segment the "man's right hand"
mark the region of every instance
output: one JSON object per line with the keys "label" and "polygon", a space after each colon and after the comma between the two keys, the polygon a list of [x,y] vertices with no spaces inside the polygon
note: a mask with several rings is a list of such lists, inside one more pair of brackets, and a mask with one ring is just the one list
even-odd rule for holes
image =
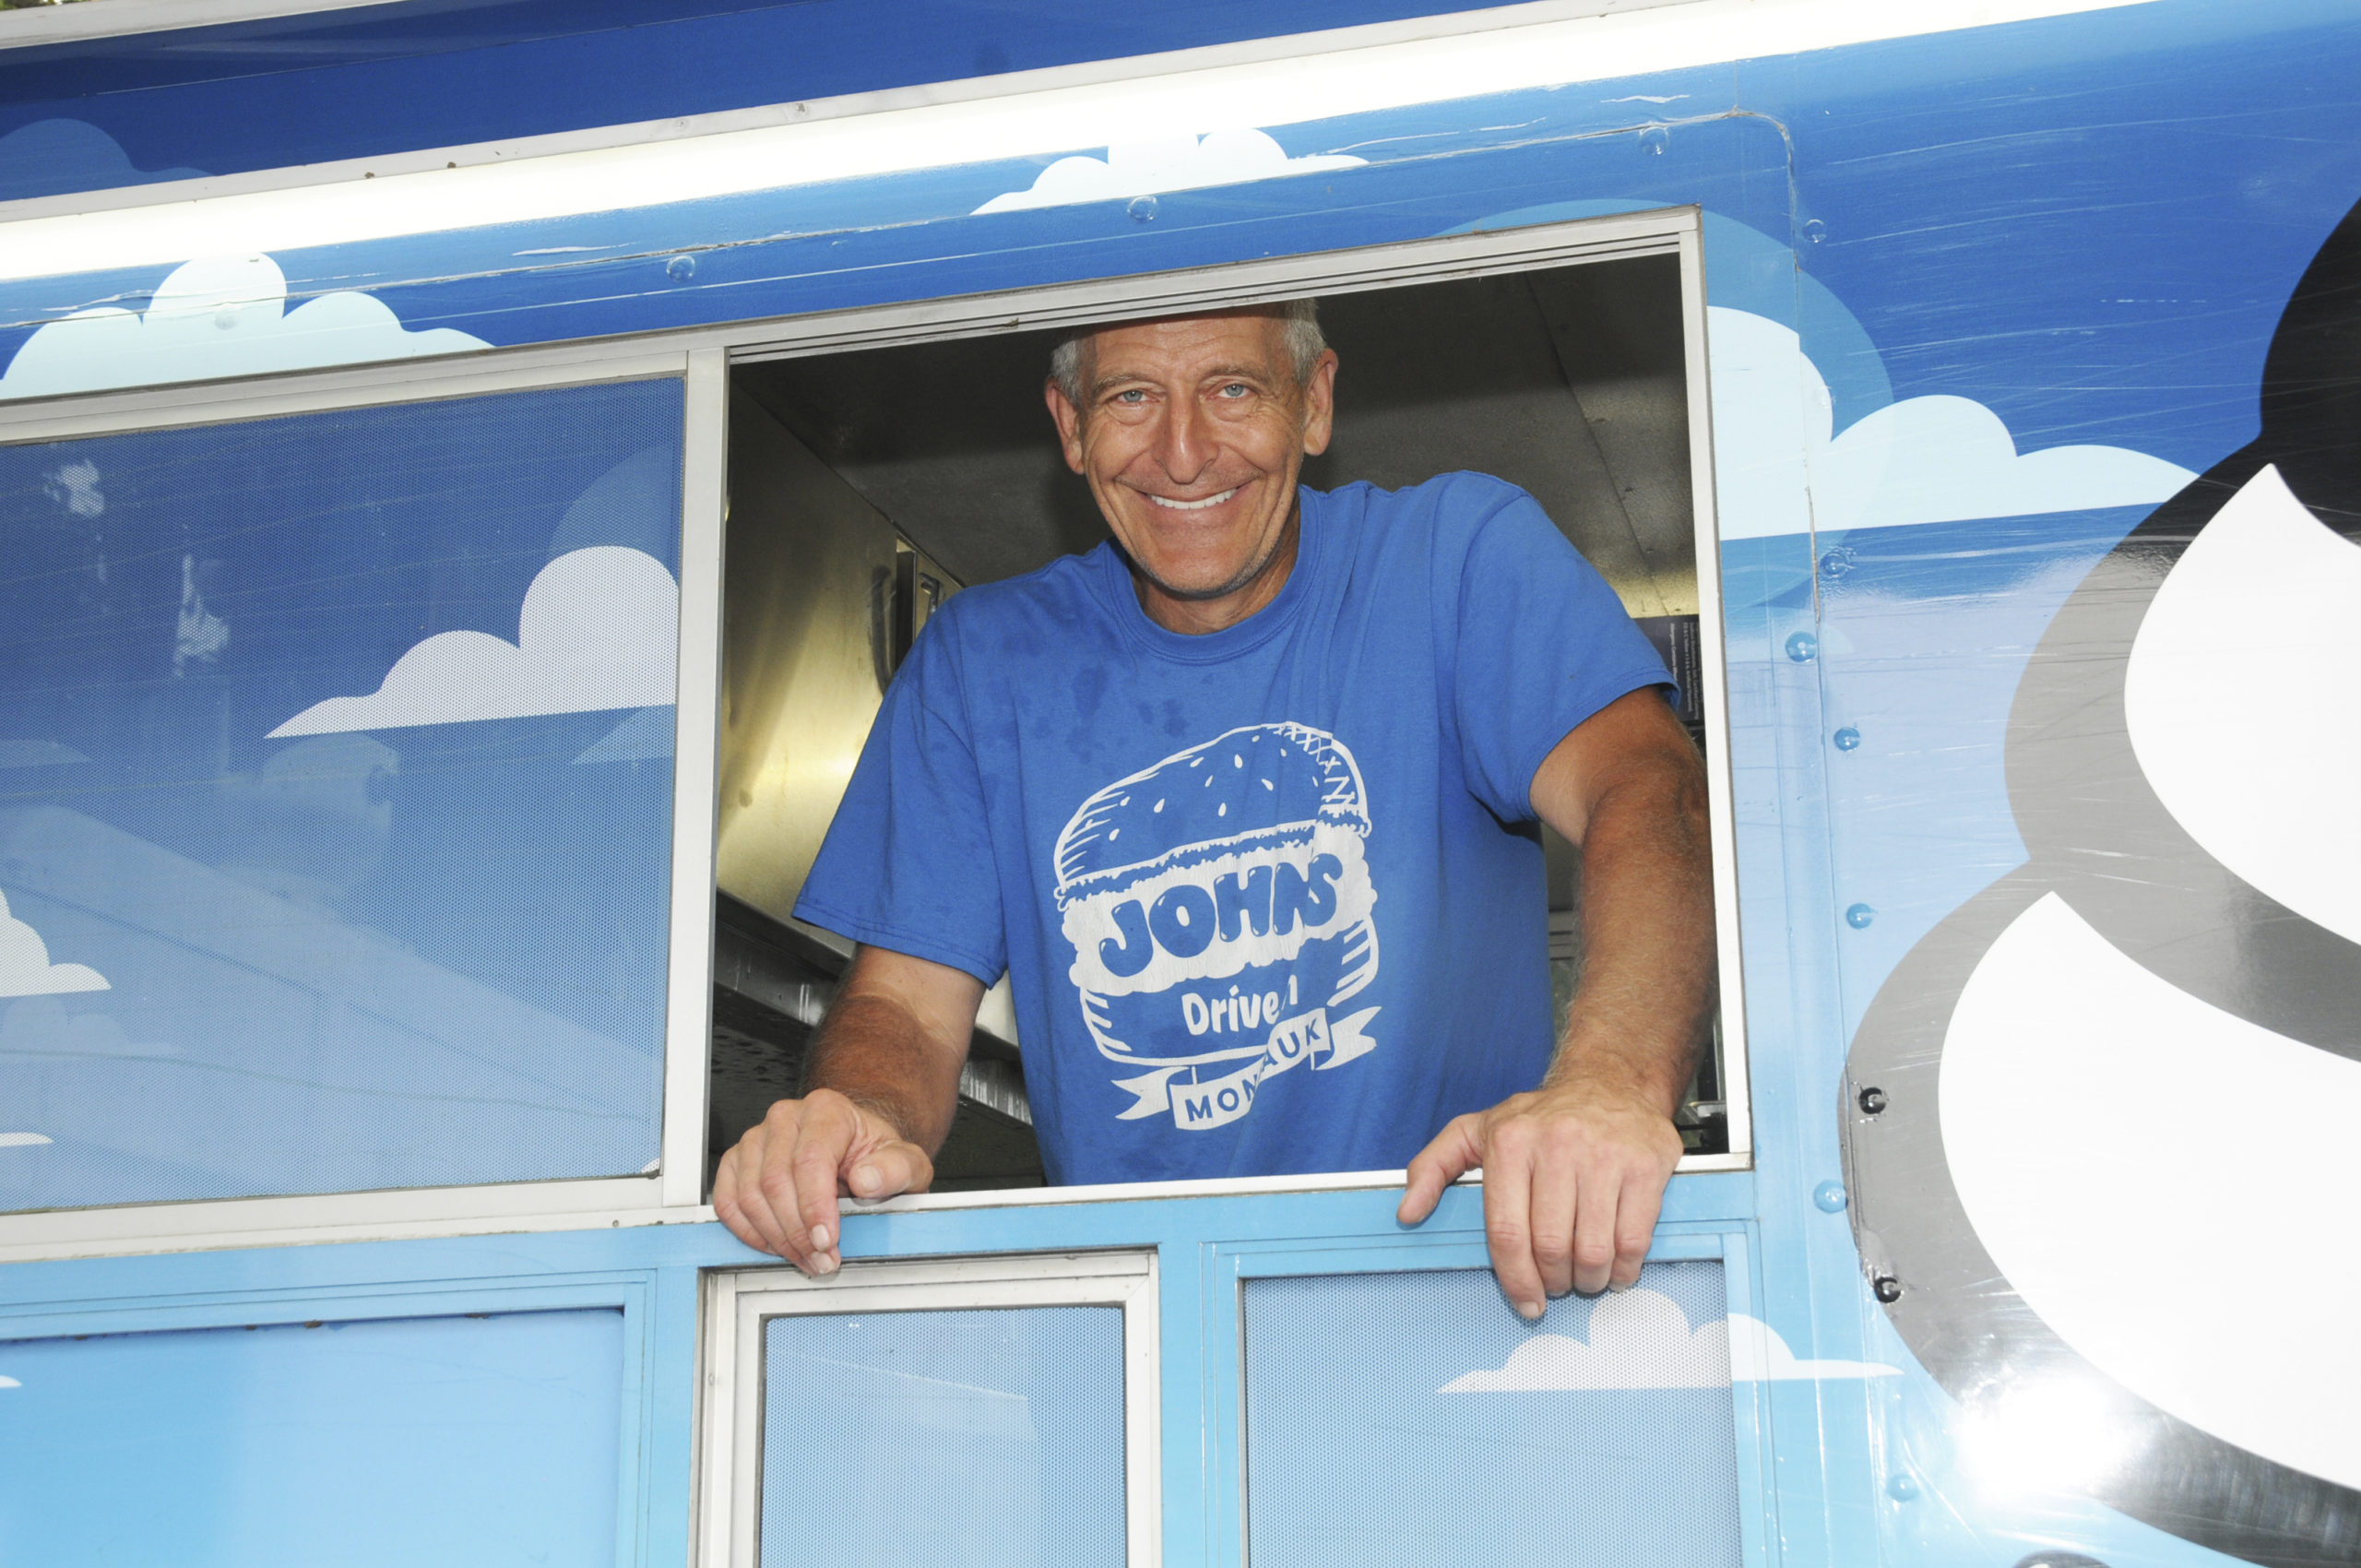
{"label": "man's right hand", "polygon": [[934,1177],[931,1158],[885,1118],[831,1089],[817,1088],[802,1100],[781,1100],[720,1159],[713,1192],[715,1215],[749,1246],[780,1256],[812,1277],[832,1274],[839,1265],[840,1230],[837,1202],[840,1194],[869,1201],[925,1190]]}
{"label": "man's right hand", "polygon": [[925,959],[861,945],[810,1047],[807,1081],[814,1086],[801,1100],[781,1100],[720,1159],[712,1196],[717,1217],[748,1245],[781,1256],[811,1277],[831,1275],[840,1265],[842,1239],[836,1202],[841,1193],[869,1202],[927,1189],[934,1177],[930,1150],[940,1148],[955,1114],[959,1077],[984,985],[968,973]]}

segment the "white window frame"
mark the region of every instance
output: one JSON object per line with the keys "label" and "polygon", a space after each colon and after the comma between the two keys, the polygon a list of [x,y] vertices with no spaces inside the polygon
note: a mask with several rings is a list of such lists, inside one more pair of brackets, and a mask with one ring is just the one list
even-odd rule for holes
{"label": "white window frame", "polygon": [[[1729,1152],[1684,1157],[1679,1172],[1750,1170],[1753,1162],[1725,645],[1715,517],[1702,217],[1689,207],[1280,257],[551,347],[503,350],[217,382],[0,402],[0,445],[224,423],[334,410],[665,376],[684,381],[681,631],[662,1152],[657,1175],[0,1214],[0,1262],[293,1242],[460,1235],[711,1220],[702,1192],[709,1048],[713,876],[729,381],[732,364],[1401,286],[1650,255],[1677,255],[1680,269],[1709,790]],[[1400,1185],[1401,1171],[934,1194],[895,1200],[894,1209],[955,1208]]]}
{"label": "white window frame", "polygon": [[785,1266],[708,1272],[705,1277],[698,1383],[695,1568],[759,1568],[765,1321],[779,1316],[1087,1305],[1115,1306],[1123,1312],[1123,1415],[1126,1568],[1160,1568],[1162,1531],[1157,1266],[1154,1249],[847,1264],[837,1275],[812,1280]]}
{"label": "white window frame", "polygon": [[0,404],[0,444],[14,445],[518,392],[670,378],[683,383],[683,467],[675,752],[661,1126],[658,1170],[642,1175],[287,1196],[122,1205],[0,1215],[0,1262],[250,1244],[580,1228],[700,1217],[712,940],[712,861],[719,671],[719,603],[728,369],[724,353],[709,347],[647,348],[636,344],[439,359],[245,381]]}
{"label": "white window frame", "polygon": [[[1684,1156],[1680,1172],[1751,1170],[1753,1145],[1738,901],[1727,668],[1720,571],[1701,209],[1688,206],[1648,211],[1054,286],[874,308],[783,322],[768,336],[751,324],[732,333],[732,363],[807,357],[852,350],[1208,310],[1311,295],[1327,296],[1650,255],[1674,255],[1679,265],[1695,563],[1707,742],[1709,832],[1715,909],[1727,1152]],[[1074,1201],[1213,1191],[1263,1191],[1256,1183],[1117,1183],[1073,1192]],[[1334,1177],[1285,1179],[1278,1190],[1400,1184],[1398,1172],[1363,1172]],[[988,1192],[897,1200],[913,1207],[997,1206],[1013,1200]],[[1029,1188],[1018,1201],[1043,1201],[1042,1190]]]}

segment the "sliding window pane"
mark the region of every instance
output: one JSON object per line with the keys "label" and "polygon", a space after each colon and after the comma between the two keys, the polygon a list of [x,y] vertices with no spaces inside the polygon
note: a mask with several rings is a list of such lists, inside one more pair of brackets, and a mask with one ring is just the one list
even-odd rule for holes
{"label": "sliding window pane", "polygon": [[859,1563],[879,1568],[1115,1568],[1124,1561],[1123,1311],[1116,1306],[1083,1306],[778,1316],[765,1324],[762,1560],[766,1568],[800,1563]]}
{"label": "sliding window pane", "polygon": [[1464,1559],[1475,1542],[1485,1563],[1529,1568],[1737,1568],[1739,1559],[1738,1494],[1723,1265],[1718,1261],[1649,1264],[1631,1291],[1556,1301],[1530,1326],[1510,1311],[1488,1270],[1255,1279],[1245,1284],[1249,1556],[1252,1568],[1412,1568]]}
{"label": "sliding window pane", "polygon": [[472,398],[0,448],[0,523],[11,546],[0,592],[0,1210],[636,1174],[657,1159],[667,946],[682,403],[677,380]]}

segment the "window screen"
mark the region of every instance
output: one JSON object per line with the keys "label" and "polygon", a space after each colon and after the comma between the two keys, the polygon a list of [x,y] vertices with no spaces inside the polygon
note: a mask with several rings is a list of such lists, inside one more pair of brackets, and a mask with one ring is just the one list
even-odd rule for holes
{"label": "window screen", "polygon": [[1489,1272],[1468,1271],[1256,1279],[1245,1283],[1248,1556],[1252,1568],[1414,1568],[1476,1556],[1504,1568],[1605,1568],[1633,1563],[1735,1568],[1740,1559],[1736,1447],[1722,1266],[1717,1261],[1650,1264],[1631,1292],[1557,1301],[1531,1326],[1508,1309]]}
{"label": "window screen", "polygon": [[12,1564],[197,1568],[414,1568],[421,1563],[488,1568],[611,1564],[618,1531],[624,1314],[610,1309],[91,1336],[0,1344],[0,1556]]}
{"label": "window screen", "polygon": [[761,1531],[763,1564],[860,1562],[873,1568],[1113,1568],[1125,1561],[1123,1310],[1111,1305],[778,1316],[765,1324]]}
{"label": "window screen", "polygon": [[11,545],[0,586],[0,1210],[630,1174],[657,1158],[667,931],[682,400],[677,381],[518,393],[0,448],[0,522]]}

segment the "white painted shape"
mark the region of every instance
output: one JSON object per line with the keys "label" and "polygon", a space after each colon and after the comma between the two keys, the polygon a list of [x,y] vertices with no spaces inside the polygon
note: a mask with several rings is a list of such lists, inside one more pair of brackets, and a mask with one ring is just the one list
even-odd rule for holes
{"label": "white painted shape", "polygon": [[1706,311],[1717,529],[1722,538],[1738,539],[1807,533],[1812,527],[1808,461],[1828,445],[1832,414],[1829,390],[1792,329],[1760,315],[1714,306]]}
{"label": "white painted shape", "polygon": [[30,1132],[0,1132],[0,1147],[41,1146],[52,1144],[53,1140],[47,1135]]}
{"label": "white painted shape", "polygon": [[2000,417],[1980,403],[1957,396],[1938,395],[1904,399],[1863,417],[1831,442],[1813,465],[1815,505],[1822,528],[1838,529],[1976,519],[2162,502],[2195,478],[2190,471],[2154,457],[2105,445],[2066,445],[2021,455]]}
{"label": "white painted shape", "polygon": [[270,738],[671,704],[675,695],[678,592],[669,570],[643,552],[618,546],[594,546],[563,554],[541,569],[525,593],[516,645],[480,631],[451,631],[431,636],[402,654],[372,695],[327,698],[270,731]]}
{"label": "white painted shape", "polygon": [[23,1386],[19,1381],[10,1377],[0,1376],[0,1388],[15,1388]]}
{"label": "white painted shape", "polygon": [[409,332],[387,305],[362,292],[340,291],[321,295],[288,310],[285,276],[270,255],[250,253],[187,261],[163,279],[144,313],[104,307],[79,312],[41,327],[27,339],[0,376],[0,399],[264,374],[487,348],[485,341],[448,327]]}
{"label": "white painted shape", "polygon": [[1593,1306],[1586,1340],[1553,1334],[1536,1334],[1515,1347],[1500,1369],[1476,1369],[1442,1386],[1437,1393],[1523,1393],[1729,1387],[1733,1381],[1807,1381],[1897,1376],[1897,1368],[1846,1360],[1799,1360],[1770,1326],[1744,1313],[1713,1319],[1691,1329],[1680,1306],[1661,1293],[1642,1288],[1601,1297]]}
{"label": "white painted shape", "polygon": [[1719,534],[1731,539],[1997,517],[2161,502],[2194,479],[2192,472],[2146,454],[2104,445],[2071,445],[2021,455],[2000,417],[1979,402],[1944,394],[1894,402],[1833,435],[1833,398],[1793,328],[1751,314],[1716,306],[1707,312]]}
{"label": "white painted shape", "polygon": [[1777,1333],[1762,1321],[1741,1313],[1731,1313],[1726,1321],[1731,1377],[1734,1382],[1808,1382],[1874,1379],[1900,1375],[1900,1369],[1888,1364],[1836,1359],[1798,1360]]}
{"label": "white painted shape", "polygon": [[0,226],[0,280],[161,264],[190,256],[325,245],[647,207],[837,180],[1206,134],[1230,127],[1292,125],[1514,90],[1586,82],[2144,4],[2150,0],[1699,0],[1692,4],[1186,70],[1145,79],[1076,83],[979,101],[895,108],[866,115],[744,129],[311,186],[254,192],[30,219]]}
{"label": "white painted shape", "polygon": [[2177,990],[2118,952],[2053,893],[2023,912],[1978,963],[1950,1021],[1940,1070],[1940,1123],[1952,1177],[1977,1238],[2028,1307],[2100,1371],[2163,1410],[2252,1453],[2348,1487],[2361,1483],[2361,1338],[2353,1323],[2361,1290],[2361,1251],[2349,1243],[2361,1182],[2343,1133],[2361,1119],[2361,1064],[2266,1031]]}
{"label": "white painted shape", "polygon": [[2264,467],[2198,533],[2160,586],[2135,637],[2124,684],[2128,730],[2144,776],[2177,822],[2223,865],[2279,903],[2351,940],[2361,941],[2361,812],[2355,809],[2361,778],[2361,551],[2319,522],[2289,489],[2275,467]]}
{"label": "white painted shape", "polygon": [[1290,159],[1277,142],[1261,130],[1242,129],[1109,146],[1105,159],[1075,156],[1061,159],[1045,169],[1028,188],[998,195],[974,210],[982,213],[1121,198],[1358,167],[1368,160],[1347,155],[1307,156]]}
{"label": "white painted shape", "polygon": [[5,895],[0,895],[0,998],[37,996],[110,990],[110,982],[95,969],[78,963],[52,963],[42,938],[31,926],[9,914]]}

